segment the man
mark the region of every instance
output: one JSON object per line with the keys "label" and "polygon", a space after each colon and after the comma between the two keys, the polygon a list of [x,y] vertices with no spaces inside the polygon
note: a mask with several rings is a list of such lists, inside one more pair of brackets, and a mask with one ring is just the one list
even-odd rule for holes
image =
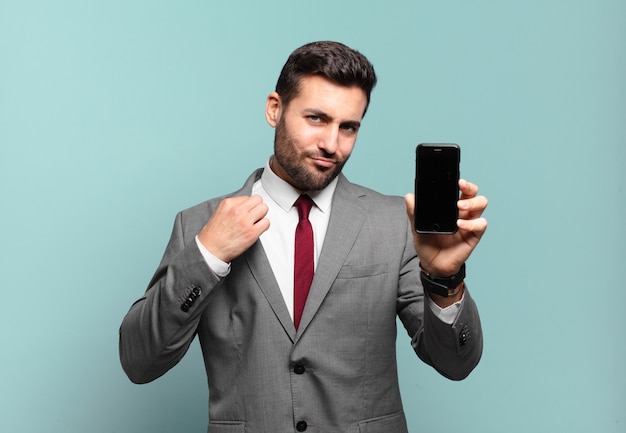
{"label": "man", "polygon": [[[488,201],[477,194],[477,186],[461,180],[458,231],[455,235],[418,235],[412,228],[413,194],[402,198],[385,196],[351,183],[340,173],[352,150],[376,80],[373,67],[363,55],[337,42],[319,42],[305,45],[292,53],[266,103],[266,119],[275,130],[274,154],[263,169],[256,170],[238,192],[202,203],[178,214],[166,252],[144,296],[131,307],[120,328],[120,352],[122,365],[132,382],[145,383],[162,375],[182,358],[194,337],[198,335],[209,380],[209,432],[407,432],[398,383],[395,348],[397,315],[405,326],[417,355],[445,376],[457,380],[466,377],[478,362],[482,352],[482,336],[477,309],[464,284],[464,264],[487,227],[482,215]],[[425,294],[421,279],[427,284],[440,276],[450,295]],[[309,275],[313,282],[303,290],[301,277]],[[302,249],[310,252],[310,263],[303,264]],[[312,206],[307,217],[303,207]]]}

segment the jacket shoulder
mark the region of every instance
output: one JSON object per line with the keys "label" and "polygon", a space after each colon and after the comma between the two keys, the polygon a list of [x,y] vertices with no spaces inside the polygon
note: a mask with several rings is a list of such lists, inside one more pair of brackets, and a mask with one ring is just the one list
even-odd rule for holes
{"label": "jacket shoulder", "polygon": [[405,208],[405,203],[403,196],[384,194],[373,189],[348,181],[343,175],[340,181],[340,185],[348,190],[350,194],[355,196],[367,203],[367,204],[373,208],[379,208],[382,210],[386,209],[395,211],[399,209],[404,210]]}
{"label": "jacket shoulder", "polygon": [[235,191],[216,197],[204,201],[181,211],[178,213],[183,217],[187,217],[195,215],[199,215],[205,217],[211,215],[222,200],[231,197],[246,195],[250,195],[254,183],[260,178],[263,169],[257,169],[247,179],[242,187]]}

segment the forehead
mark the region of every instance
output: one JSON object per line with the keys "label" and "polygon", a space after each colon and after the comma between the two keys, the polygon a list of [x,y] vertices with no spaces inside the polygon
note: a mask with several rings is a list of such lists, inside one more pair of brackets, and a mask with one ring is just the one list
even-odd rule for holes
{"label": "forehead", "polygon": [[364,114],[367,103],[367,98],[365,93],[359,86],[342,86],[324,77],[315,75],[301,77],[298,93],[289,104],[289,107],[299,111],[308,109],[322,111],[335,118],[346,120],[351,120],[360,121]]}

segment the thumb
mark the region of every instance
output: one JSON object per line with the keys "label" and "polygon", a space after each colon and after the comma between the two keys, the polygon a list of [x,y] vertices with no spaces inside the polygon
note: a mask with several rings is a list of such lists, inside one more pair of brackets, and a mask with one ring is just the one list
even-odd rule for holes
{"label": "thumb", "polygon": [[412,220],[414,215],[414,210],[415,198],[414,194],[408,192],[405,196],[405,201],[406,209],[408,217]]}

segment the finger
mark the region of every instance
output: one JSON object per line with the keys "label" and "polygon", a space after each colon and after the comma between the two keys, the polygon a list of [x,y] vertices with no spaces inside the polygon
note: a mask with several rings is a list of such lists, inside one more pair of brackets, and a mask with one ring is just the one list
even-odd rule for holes
{"label": "finger", "polygon": [[257,238],[270,227],[270,223],[269,219],[265,218],[269,210],[269,208],[264,202],[260,195],[254,195],[247,198],[243,204],[243,208],[247,210],[247,224],[250,224],[253,230],[253,236]]}
{"label": "finger", "polygon": [[257,237],[258,237],[264,232],[269,229],[270,225],[270,222],[268,218],[262,218],[255,222],[254,226],[256,229]]}
{"label": "finger", "polygon": [[255,224],[265,217],[269,210],[268,206],[262,201],[257,204],[249,210],[248,214],[250,219],[251,223]]}
{"label": "finger", "polygon": [[478,196],[470,198],[464,199],[458,201],[457,206],[459,210],[472,214],[477,214],[478,216],[487,208],[488,204],[488,199],[484,196]]}
{"label": "finger", "polygon": [[250,212],[259,205],[263,203],[263,198],[259,195],[254,195],[250,196],[243,196],[244,200],[240,203],[244,211]]}
{"label": "finger", "polygon": [[459,188],[461,192],[461,196],[460,199],[462,200],[476,196],[478,192],[478,186],[464,179],[459,179]]}
{"label": "finger", "polygon": [[409,193],[405,195],[405,202],[406,206],[407,214],[412,221],[414,213],[415,198],[414,194],[410,193]]}
{"label": "finger", "polygon": [[470,219],[460,219],[457,221],[457,225],[461,230],[468,231],[473,233],[479,237],[486,231],[488,224],[487,219],[480,217],[482,218]]}

